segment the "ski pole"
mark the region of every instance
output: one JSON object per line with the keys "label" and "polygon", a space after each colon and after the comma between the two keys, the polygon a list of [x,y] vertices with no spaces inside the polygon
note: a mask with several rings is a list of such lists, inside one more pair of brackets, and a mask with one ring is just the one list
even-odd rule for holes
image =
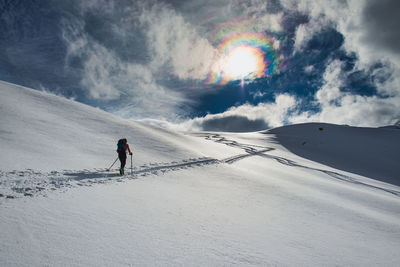
{"label": "ski pole", "polygon": [[112,168],[118,159],[118,156],[115,161],[113,163],[107,170],[108,171]]}
{"label": "ski pole", "polygon": [[132,158],[132,154],[130,155],[131,157],[131,177],[133,173],[133,167]]}

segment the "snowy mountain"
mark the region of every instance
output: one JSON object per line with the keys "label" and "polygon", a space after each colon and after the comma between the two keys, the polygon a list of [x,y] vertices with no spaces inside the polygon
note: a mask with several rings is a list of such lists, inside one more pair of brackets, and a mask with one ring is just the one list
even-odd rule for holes
{"label": "snowy mountain", "polygon": [[[240,134],[203,132],[195,133],[178,133],[136,122],[121,119],[100,110],[63,98],[0,81],[0,211],[0,262],[2,266],[169,266],[173,265],[216,266],[226,265],[259,266],[282,265],[299,266],[364,266],[369,265],[400,266],[400,190],[399,186],[400,130],[393,128],[363,128],[317,123],[286,126],[262,132]],[[120,177],[117,173],[117,163],[111,170],[107,170],[116,158],[116,141],[125,136],[134,152],[132,170],[128,159],[127,175]]]}

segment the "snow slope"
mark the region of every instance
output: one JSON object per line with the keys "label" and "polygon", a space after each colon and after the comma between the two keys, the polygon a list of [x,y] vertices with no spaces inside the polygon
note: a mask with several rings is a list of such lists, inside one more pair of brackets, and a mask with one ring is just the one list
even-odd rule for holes
{"label": "snow slope", "polygon": [[[0,266],[231,266],[300,266],[400,266],[400,188],[392,184],[358,175],[340,165],[341,159],[330,158],[329,166],[316,162],[324,152],[334,152],[336,140],[331,136],[346,135],[348,144],[340,156],[349,159],[355,155],[362,156],[363,152],[354,145],[366,129],[352,128],[349,135],[342,126],[322,125],[327,132],[323,144],[312,136],[319,134],[320,125],[301,125],[271,130],[266,132],[241,134],[223,133],[177,133],[117,118],[107,113],[69,100],[5,83],[0,83],[0,162]],[[134,149],[133,173],[120,178],[114,169],[110,172],[105,171],[115,158],[116,139],[126,136]],[[396,151],[398,131],[383,133],[377,132],[368,141],[380,156],[368,162],[379,170],[387,154],[397,156]],[[390,174],[399,173],[399,166],[385,164],[391,168]],[[293,150],[304,140],[300,152]],[[363,164],[358,164],[355,169],[363,171]]]}
{"label": "snow slope", "polygon": [[400,152],[400,128],[395,127],[367,128],[352,127],[344,125],[336,125],[321,123],[309,123],[305,124],[294,125],[276,128],[266,132],[268,134],[275,134],[278,142],[283,145],[292,152],[302,157],[339,169],[358,174],[400,186],[400,170],[399,166]]}

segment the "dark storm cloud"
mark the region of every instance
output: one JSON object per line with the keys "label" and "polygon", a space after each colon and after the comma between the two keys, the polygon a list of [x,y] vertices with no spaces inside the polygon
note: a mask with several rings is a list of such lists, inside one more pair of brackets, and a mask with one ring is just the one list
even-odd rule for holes
{"label": "dark storm cloud", "polygon": [[244,132],[257,131],[274,127],[281,126],[283,121],[284,121],[289,117],[291,112],[297,107],[298,101],[292,96],[288,94],[282,94],[278,95],[275,95],[273,100],[268,103],[260,103],[254,106],[248,103],[238,106],[229,108],[227,111],[217,114],[208,114],[205,116],[192,119],[185,122],[180,125],[185,129],[195,130],[218,131]]}
{"label": "dark storm cloud", "polygon": [[205,131],[212,131],[233,132],[250,132],[264,130],[270,128],[268,124],[262,119],[250,120],[249,118],[242,116],[226,116],[228,117],[216,118],[209,119],[203,121],[201,127]]}
{"label": "dark storm cloud", "polygon": [[378,45],[381,45],[395,53],[400,53],[400,32],[399,28],[400,22],[400,1],[396,0],[373,0],[369,2],[364,11],[363,18],[364,23],[367,27],[367,41],[374,43]]}

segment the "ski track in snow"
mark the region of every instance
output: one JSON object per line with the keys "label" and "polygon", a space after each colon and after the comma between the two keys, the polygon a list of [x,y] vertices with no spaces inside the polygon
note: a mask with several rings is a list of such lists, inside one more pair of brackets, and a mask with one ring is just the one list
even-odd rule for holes
{"label": "ski track in snow", "polygon": [[68,170],[60,171],[42,172],[29,169],[22,171],[15,170],[8,172],[0,171],[0,199],[13,199],[23,197],[31,197],[39,195],[46,196],[49,191],[64,191],[74,187],[85,186],[91,186],[97,184],[104,184],[112,182],[122,182],[126,180],[136,179],[150,175],[158,175],[170,171],[175,171],[193,167],[198,167],[206,165],[221,163],[216,159],[204,157],[200,158],[192,158],[179,162],[175,161],[168,163],[151,163],[139,167],[125,168],[125,176],[120,176],[117,169],[110,170],[106,169],[83,170],[77,171]]}
{"label": "ski track in snow", "polygon": [[275,160],[280,163],[287,166],[293,167],[297,167],[311,170],[320,172],[325,174],[335,179],[342,181],[347,182],[358,185],[368,187],[372,189],[379,190],[392,194],[396,196],[400,196],[400,191],[385,188],[363,182],[355,178],[336,172],[302,165],[292,160],[281,157],[268,154],[264,153],[275,150],[274,148],[255,145],[239,143],[236,141],[228,139],[218,134],[212,133],[203,133],[199,134],[196,134],[196,136],[201,136],[209,140],[226,145],[243,149],[247,154],[238,155],[221,161],[230,164],[236,161],[247,157],[254,156],[258,156],[266,158]]}
{"label": "ski track in snow", "polygon": [[17,170],[6,172],[0,170],[0,199],[14,199],[22,197],[47,196],[47,192],[58,191],[64,192],[71,188],[83,186],[92,186],[96,184],[104,184],[112,182],[121,182],[151,175],[158,175],[167,172],[208,165],[225,164],[232,164],[238,161],[249,157],[256,156],[274,160],[286,166],[302,168],[320,172],[325,174],[332,178],[345,182],[368,187],[375,190],[380,190],[400,197],[400,191],[393,190],[362,182],[352,177],[332,171],[316,168],[306,166],[285,158],[268,154],[265,153],[275,150],[274,148],[241,143],[235,141],[214,133],[199,133],[194,135],[212,141],[233,147],[243,149],[245,153],[220,160],[208,157],[192,158],[178,162],[174,161],[169,163],[151,163],[138,167],[126,168],[126,176],[120,176],[117,169],[107,170],[109,169],[99,168],[92,170],[83,170],[75,171],[71,170],[44,172],[37,171],[29,169],[22,171]]}

